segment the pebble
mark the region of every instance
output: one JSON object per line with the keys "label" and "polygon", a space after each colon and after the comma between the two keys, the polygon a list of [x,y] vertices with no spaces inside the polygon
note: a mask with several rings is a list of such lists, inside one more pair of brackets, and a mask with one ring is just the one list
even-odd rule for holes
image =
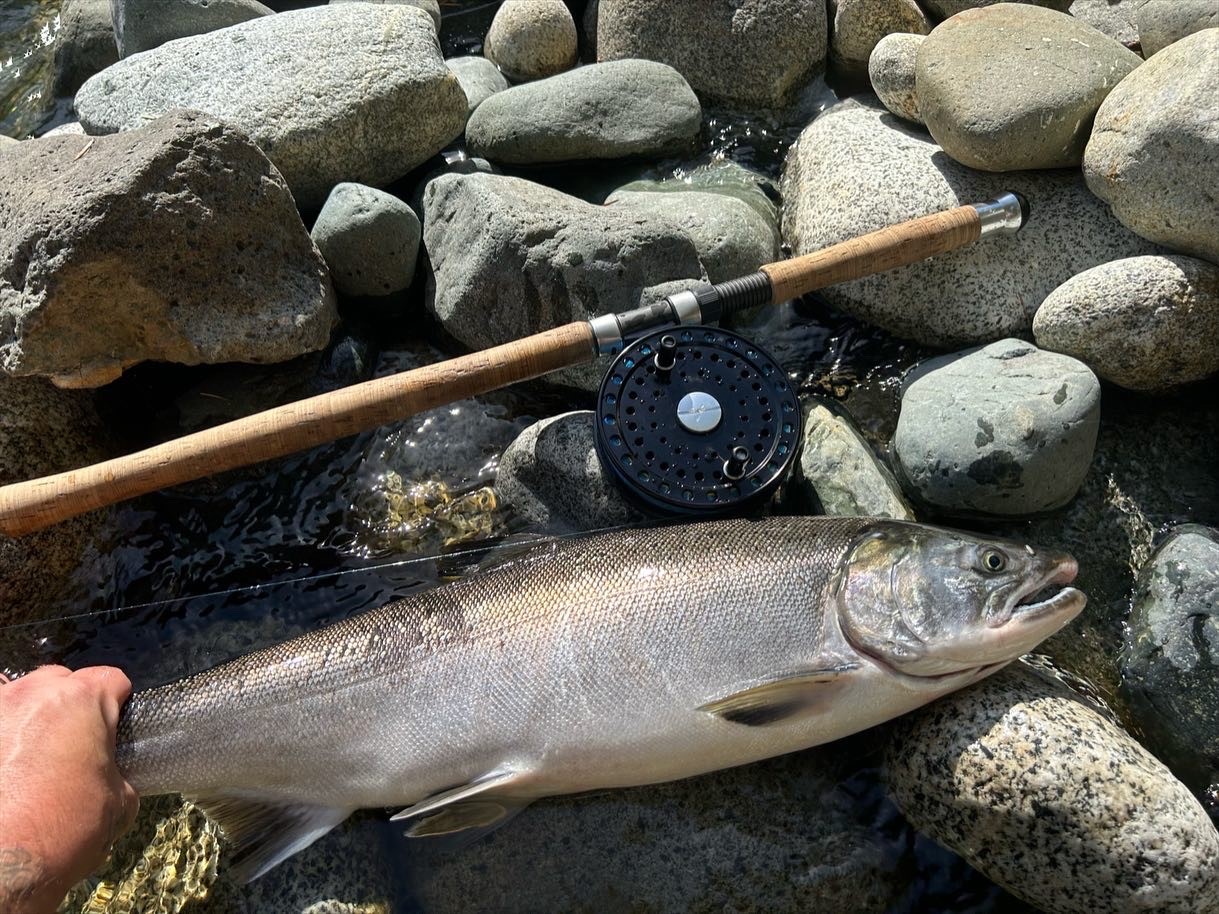
{"label": "pebble", "polygon": [[438,36],[442,26],[442,13],[439,0],[328,0],[332,4],[343,4],[357,2],[387,5],[406,5],[413,6],[427,12],[433,21]]}
{"label": "pebble", "polygon": [[215,32],[191,37],[119,62],[86,82],[75,99],[76,112],[90,135],[142,127],[149,117],[179,106],[209,111],[248,133],[282,172],[301,208],[320,207],[333,186],[343,180],[381,186],[399,178],[436,153],[461,133],[468,107],[458,80],[443,63],[431,18],[415,7],[360,2],[298,10],[262,17]]}
{"label": "pebble", "polygon": [[1025,4],[1006,3],[960,14],[937,27],[917,51],[916,86],[923,121],[944,152],[962,164],[989,172],[1073,167],[1081,163],[1093,116],[1109,92],[1141,63],[1141,58],[1114,40],[1063,13]]}
{"label": "pebble", "polygon": [[466,56],[446,59],[445,63],[456,76],[467,99],[469,114],[473,112],[488,97],[509,87],[508,81],[495,65],[485,57],[477,56]]}
{"label": "pebble", "polygon": [[[932,16],[941,20],[945,20],[965,10],[977,9],[1003,2],[1005,0],[921,0],[921,5]],[[1065,11],[1073,0],[1015,0],[1016,2]],[[1111,2],[1111,0],[1102,0],[1102,2]]]}
{"label": "pebble", "polygon": [[1187,36],[1165,48],[1131,74],[1109,96],[1098,110],[1082,168],[1089,188],[1109,204],[1122,223],[1144,237],[1219,264],[1219,155],[1219,119],[1215,115],[1215,99],[1219,89],[1219,29],[1213,28]]}
{"label": "pebble", "polygon": [[1154,911],[1158,914],[1212,914],[1219,909],[1219,834],[1200,804],[1166,767],[1113,722],[1064,687],[1015,666],[899,720],[886,752],[886,776],[894,799],[914,826],[954,851],[995,882],[1041,910],[1064,914],[1128,914]]}
{"label": "pebble", "polygon": [[1043,351],[1022,340],[1007,339],[959,356],[942,357],[920,367],[904,390],[893,446],[901,477],[911,495],[950,514],[1029,515],[1060,508],[1074,498],[1090,466],[1096,442],[1100,415],[1100,384],[1088,366],[1067,356]]}
{"label": "pebble", "polygon": [[1068,354],[1088,364],[1103,379],[1133,390],[1156,391],[1199,380],[1219,370],[1219,267],[1208,262],[1181,255],[1135,257],[1103,264],[1073,277],[1048,296],[1034,317],[1033,332],[1040,348]]}
{"label": "pebble", "polygon": [[334,294],[326,268],[299,218],[289,189],[266,157],[244,134],[212,116],[191,112],[174,112],[115,136],[67,136],[29,141],[4,155],[6,179],[0,186],[0,275],[22,279],[0,281],[0,324],[9,329],[0,345],[0,367],[9,374],[48,376],[61,386],[96,386],[110,382],[130,366],[145,360],[192,364],[239,361],[276,363],[324,347],[336,318]]}
{"label": "pebble", "polygon": [[800,90],[825,68],[828,39],[828,23],[825,3],[805,0],[751,0],[747,3],[700,0],[591,0],[588,18],[593,20],[598,61],[637,58],[662,61],[676,67],[699,95],[709,101],[744,107],[780,108],[792,103]]}
{"label": "pebble", "polygon": [[507,78],[515,82],[543,79],[572,68],[576,64],[577,34],[573,17],[563,0],[505,0],[497,10],[486,37],[484,55],[497,66]]}
{"label": "pebble", "polygon": [[383,296],[406,289],[413,280],[421,237],[420,220],[407,204],[388,193],[359,184],[343,182],[335,186],[319,214],[310,234],[329,267],[334,285],[340,294],[352,296]]}
{"label": "pebble", "polygon": [[691,151],[701,131],[701,107],[691,88],[676,70],[664,64],[645,60],[624,60],[590,65],[543,80],[512,87],[485,100],[470,117],[467,127],[467,144],[473,154],[508,164],[534,164],[634,156],[657,157]]}
{"label": "pebble", "polygon": [[846,78],[861,78],[868,70],[870,57],[875,47],[885,36],[896,33],[908,33],[926,35],[932,30],[932,24],[914,0],[833,0],[831,7],[833,14],[829,52],[831,69]]}
{"label": "pebble", "polygon": [[922,34],[893,33],[882,38],[873,50],[868,62],[868,75],[873,90],[884,106],[892,113],[914,123],[923,124],[919,108],[915,82],[915,68],[917,53],[925,38]]}
{"label": "pebble", "polygon": [[1163,49],[1187,36],[1206,29],[1219,28],[1219,6],[1212,0],[1175,0],[1171,3],[1143,3],[1137,8],[1135,16],[1144,56],[1149,58]]}
{"label": "pebble", "polygon": [[113,12],[113,39],[117,44],[119,57],[124,58],[159,46],[170,40],[201,34],[272,14],[273,10],[257,0],[111,0],[110,5]]}
{"label": "pebble", "polygon": [[70,96],[76,92],[85,80],[119,60],[116,44],[110,3],[96,0],[65,0],[59,10],[60,25],[55,37],[52,68],[54,72],[53,90],[56,95]]}

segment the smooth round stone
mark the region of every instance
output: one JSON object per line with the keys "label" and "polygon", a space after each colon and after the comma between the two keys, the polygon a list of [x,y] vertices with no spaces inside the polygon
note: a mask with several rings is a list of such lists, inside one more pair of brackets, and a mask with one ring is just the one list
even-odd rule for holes
{"label": "smooth round stone", "polygon": [[955,851],[992,880],[1043,911],[1059,914],[1212,914],[1219,909],[1219,834],[1200,804],[1169,770],[1117,725],[1064,687],[1016,666],[910,714],[898,721],[886,754],[886,775],[892,795],[914,827]]}
{"label": "smooth round stone", "polygon": [[384,5],[404,5],[413,6],[427,12],[432,19],[437,33],[441,31],[442,21],[442,13],[439,0],[329,0],[331,5],[360,2]]}
{"label": "smooth round stone", "polygon": [[917,51],[916,86],[923,123],[948,155],[971,168],[999,172],[1070,167],[1081,163],[1092,117],[1113,87],[1142,62],[1138,55],[1094,29],[1062,13],[1029,5],[1007,3],[963,13],[938,26]]}
{"label": "smooth round stone", "polygon": [[417,216],[406,203],[385,192],[355,183],[340,183],[331,191],[311,231],[311,235],[327,264],[336,288],[341,294],[353,296],[382,296],[405,289],[413,279],[421,236],[421,225]]}
{"label": "smooth round stone", "polygon": [[516,82],[540,79],[557,74],[574,66],[577,52],[577,33],[571,13],[561,0],[507,0],[498,9],[486,37],[484,53],[508,78]]}
{"label": "smooth round stone", "polygon": [[[982,8],[1004,2],[1004,0],[922,0],[921,5],[931,15],[941,20],[948,18],[966,10]],[[1072,0],[1016,0],[1020,2],[1065,11],[1070,4]],[[1110,0],[1102,0],[1103,3]]]}
{"label": "smooth round stone", "polygon": [[1173,2],[1146,2],[1137,9],[1135,16],[1144,56],[1149,58],[1171,44],[1189,35],[1208,28],[1219,28],[1219,5],[1212,0],[1173,0]]}
{"label": "smooth round stone", "polygon": [[[1139,8],[1147,4],[1149,0],[1073,0],[1067,12],[1074,17],[1098,30],[1136,52],[1140,47],[1140,36],[1136,18],[1136,14]],[[1169,0],[1169,5],[1175,5],[1180,0]]]}
{"label": "smooth round stone", "polygon": [[893,445],[898,464],[912,495],[946,512],[962,514],[1028,515],[1060,508],[1073,498],[1087,473],[1095,446],[1100,418],[1100,384],[1085,364],[1067,356],[1042,351],[1022,340],[1006,339],[963,355],[944,357],[919,368],[903,394]]}
{"label": "smooth round stone", "polygon": [[887,35],[878,42],[868,61],[868,74],[873,90],[882,103],[890,112],[911,122],[922,124],[916,91],[915,69],[917,53],[925,38],[922,34],[896,33]]}
{"label": "smooth round stone", "polygon": [[456,76],[466,96],[468,104],[468,110],[471,114],[488,97],[509,87],[508,81],[496,66],[487,58],[479,56],[465,56],[447,59],[445,63]]}
{"label": "smooth round stone", "polygon": [[893,33],[911,33],[926,35],[932,30],[932,24],[914,0],[836,0],[831,5],[833,16],[830,44],[830,61],[832,69],[846,76],[861,76],[868,70],[870,57],[879,40]]}
{"label": "smooth round stone", "polygon": [[1219,29],[1212,28],[1188,36],[1160,51],[1128,77],[1109,95],[1098,110],[1082,166],[1089,190],[1108,203],[1122,223],[1144,237],[1219,264],[1219,118],[1215,101],[1219,94]]}
{"label": "smooth round stone", "polygon": [[1219,267],[1202,260],[1179,255],[1130,258],[1100,265],[1073,277],[1048,296],[1034,317],[1033,330],[1039,347],[1073,356],[1089,365],[1100,377],[1129,389],[1155,391],[1199,380],[1219,370]]}

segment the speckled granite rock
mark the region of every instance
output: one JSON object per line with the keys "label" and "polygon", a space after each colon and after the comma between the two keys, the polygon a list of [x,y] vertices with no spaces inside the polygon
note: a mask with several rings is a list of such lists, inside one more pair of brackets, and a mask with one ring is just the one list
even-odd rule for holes
{"label": "speckled granite rock", "polygon": [[625,60],[586,66],[539,81],[517,86],[489,97],[470,117],[467,127],[467,143],[472,153],[494,161],[512,164],[533,164],[589,159],[611,159],[629,156],[657,156],[686,152],[694,145],[701,128],[701,106],[681,74],[665,64],[641,60]]}
{"label": "speckled granite rock", "polygon": [[849,78],[859,78],[867,72],[870,57],[878,42],[886,36],[895,33],[909,33],[926,35],[932,30],[932,24],[914,0],[831,0],[830,8],[832,19],[829,57],[831,70]]}
{"label": "speckled granite rock", "polygon": [[1094,267],[1070,279],[1047,297],[1034,317],[1033,330],[1039,347],[1070,355],[1088,364],[1100,377],[1130,389],[1155,391],[1198,380],[1219,371],[1219,284],[1219,267],[1198,259],[1178,255],[1129,258]]}
{"label": "speckled granite rock", "polygon": [[1196,799],[1164,766],[1119,727],[1066,689],[1025,670],[1013,667],[899,720],[886,754],[887,778],[894,798],[914,825],[955,851],[996,882],[1041,909],[1062,914],[1125,914],[1136,911],[1190,914],[1219,911],[1219,834]]}
{"label": "speckled granite rock", "polygon": [[890,112],[911,122],[922,124],[915,86],[915,66],[918,49],[925,39],[923,35],[897,33],[887,35],[879,41],[868,60],[868,75],[873,90],[882,103]]}
{"label": "speckled granite rock", "polygon": [[446,59],[445,63],[456,76],[467,99],[468,110],[471,114],[488,97],[509,87],[508,81],[492,62],[481,56],[465,56]]}
{"label": "speckled granite rock", "polygon": [[85,135],[84,127],[77,121],[70,121],[53,128],[42,135],[41,138],[50,138],[58,136],[67,136],[74,135],[78,136]]}
{"label": "speckled granite rock", "polygon": [[[922,0],[921,4],[929,14],[940,19],[946,19],[966,10],[981,8],[1003,2],[1005,0]],[[1025,3],[1065,11],[1070,4],[1072,0],[1015,0],[1015,2]],[[1110,0],[1102,0],[1103,3]]]}
{"label": "speckled granite rock", "polygon": [[0,367],[9,374],[50,376],[61,386],[97,386],[113,380],[129,367],[146,359],[194,364],[234,361],[276,362],[324,347],[336,318],[334,295],[324,263],[308,236],[281,175],[246,135],[210,115],[177,111],[120,135],[100,137],[67,136],[31,141],[4,155],[6,179],[0,186],[0,309]]}
{"label": "speckled granite rock", "polygon": [[799,90],[825,66],[828,30],[826,6],[821,0],[658,0],[591,0],[589,16],[595,23],[597,58],[601,61],[640,57],[665,62],[679,70],[698,94],[711,101],[744,106],[781,107],[791,102]]}
{"label": "speckled granite rock", "polygon": [[359,2],[386,5],[406,5],[413,6],[427,12],[433,21],[437,34],[442,28],[442,13],[439,0],[329,0],[330,3],[336,5]]}
{"label": "speckled granite rock", "polygon": [[159,46],[170,40],[197,35],[223,28],[273,13],[271,9],[257,0],[109,0],[113,12],[114,38],[118,46],[119,56],[124,58]]}
{"label": "speckled granite rock", "polygon": [[920,368],[904,391],[893,446],[900,475],[912,495],[947,512],[1024,515],[1060,508],[1074,497],[1087,473],[1096,443],[1100,414],[1100,386],[1094,374],[1082,363],[1066,356],[1042,351],[1025,341],[1007,339],[960,356],[945,357]]}
{"label": "speckled granite rock", "polygon": [[0,135],[0,150],[15,148],[20,141],[14,138],[4,135]]}
{"label": "speckled granite rock", "polygon": [[[1074,0],[1068,10],[1071,15],[1127,47],[1137,51],[1140,47],[1140,32],[1137,22],[1137,12],[1140,7],[1147,5],[1147,0]],[[1169,5],[1174,5],[1181,0],[1170,0]]]}
{"label": "speckled granite rock", "polygon": [[341,294],[355,296],[382,296],[406,289],[413,279],[421,237],[421,222],[408,205],[392,195],[363,185],[345,182],[339,184],[332,190],[311,231],[311,236],[329,267],[335,287]]}
{"label": "speckled granite rock", "polygon": [[444,65],[430,17],[414,6],[351,3],[280,13],[188,39],[119,62],[85,83],[74,101],[79,118],[91,135],[141,127],[149,118],[177,106],[207,110],[246,131],[281,171],[301,207],[319,206],[334,185],[345,180],[380,186],[406,174],[460,134],[467,115],[467,102],[455,75]]}
{"label": "speckled granite rock", "polygon": [[59,10],[60,26],[56,36],[53,60],[54,77],[53,90],[56,95],[72,95],[90,77],[119,60],[112,20],[111,6],[108,0],[65,0]]}
{"label": "speckled granite rock", "polygon": [[516,82],[540,79],[568,70],[576,64],[577,36],[574,20],[563,0],[505,0],[496,12],[485,40],[484,53],[508,78]]}
{"label": "speckled granite rock", "polygon": [[1219,167],[1219,123],[1214,102],[1219,89],[1219,29],[1209,29],[1185,37],[1154,56],[1120,84],[1100,106],[1082,164],[1089,189],[1110,205],[1122,223],[1142,236],[1219,264]]}
{"label": "speckled granite rock", "polygon": [[622,489],[605,473],[595,450],[594,412],[574,411],[543,420],[525,429],[502,454],[494,488],[502,505],[519,517],[548,530],[579,531],[642,522],[648,517],[626,499]]}
{"label": "speckled granite rock", "polygon": [[1093,115],[1113,87],[1143,62],[1136,54],[1087,25],[1056,11],[1020,3],[1004,3],[957,15],[934,30],[917,51],[916,86],[923,123],[947,154],[967,166],[988,171],[1060,168],[1080,165]]}
{"label": "speckled granite rock", "polygon": [[1175,0],[1171,3],[1157,2],[1153,3],[1144,1],[1136,6],[1135,18],[1144,56],[1149,58],[1171,44],[1189,35],[1204,29],[1219,27],[1219,6],[1211,0]]}
{"label": "speckled granite rock", "polygon": [[1137,723],[1147,735],[1150,747],[1189,783],[1198,788],[1219,784],[1219,531],[1198,525],[1185,525],[1170,532],[1141,573],[1129,620],[1128,638],[1123,657],[1123,691],[1134,709]]}
{"label": "speckled granite rock", "polygon": [[827,288],[821,294],[837,308],[905,338],[943,349],[1029,334],[1034,313],[1043,299],[1058,285],[1085,269],[1118,258],[1161,252],[1158,248],[1125,229],[1087,189],[1077,174],[1062,171],[994,174],[975,171],[953,161],[922,131],[889,114],[873,97],[865,96],[835,104],[805,129],[785,162],[783,176],[783,232],[795,255],[804,254],[896,223],[960,205],[984,201],[1004,191],[1019,191],[1029,199],[1033,216],[1017,236],[992,238],[924,262]]}

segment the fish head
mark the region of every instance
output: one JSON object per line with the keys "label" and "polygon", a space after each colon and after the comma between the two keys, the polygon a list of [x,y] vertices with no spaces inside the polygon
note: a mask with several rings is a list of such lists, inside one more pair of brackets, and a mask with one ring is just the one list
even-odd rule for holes
{"label": "fish head", "polygon": [[1077,563],[1070,555],[1006,540],[899,521],[882,521],[870,527],[852,544],[839,570],[837,604],[841,630],[853,647],[892,671],[912,677],[935,678],[973,671],[985,674],[1022,655],[1068,623],[1085,607],[1086,596],[1069,585],[1077,574]]}

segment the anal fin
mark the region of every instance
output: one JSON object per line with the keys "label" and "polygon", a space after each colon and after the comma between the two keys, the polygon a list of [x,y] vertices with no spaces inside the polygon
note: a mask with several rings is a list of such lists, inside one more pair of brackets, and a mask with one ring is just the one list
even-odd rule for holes
{"label": "anal fin", "polygon": [[781,674],[700,706],[698,709],[732,722],[750,726],[761,726],[816,712],[833,691],[833,687],[842,677],[859,668],[858,663],[845,663],[834,667],[797,670]]}

